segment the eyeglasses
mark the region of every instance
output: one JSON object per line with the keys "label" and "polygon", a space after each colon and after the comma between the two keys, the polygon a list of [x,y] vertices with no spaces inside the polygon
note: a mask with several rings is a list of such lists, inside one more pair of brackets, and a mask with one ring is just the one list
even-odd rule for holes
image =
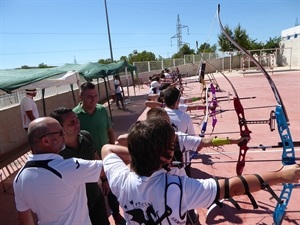
{"label": "eyeglasses", "polygon": [[59,134],[59,136],[64,136],[65,132],[61,129],[60,131],[55,132],[47,133],[39,137],[39,139],[41,139],[46,136],[50,135]]}

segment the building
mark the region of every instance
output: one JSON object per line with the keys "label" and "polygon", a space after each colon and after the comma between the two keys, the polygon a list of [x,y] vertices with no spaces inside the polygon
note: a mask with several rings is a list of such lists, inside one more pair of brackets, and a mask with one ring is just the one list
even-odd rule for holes
{"label": "building", "polygon": [[[284,30],[281,31],[281,38],[280,47],[284,49],[282,52],[283,64],[285,66],[300,67],[300,25]],[[289,60],[284,60],[286,59],[291,59]]]}

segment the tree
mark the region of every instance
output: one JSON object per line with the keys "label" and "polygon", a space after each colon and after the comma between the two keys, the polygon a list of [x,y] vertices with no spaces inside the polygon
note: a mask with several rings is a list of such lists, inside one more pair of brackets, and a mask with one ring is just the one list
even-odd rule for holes
{"label": "tree", "polygon": [[[251,41],[245,29],[242,29],[240,24],[238,24],[238,25],[234,30],[234,40],[241,46],[245,49],[251,49]],[[236,46],[235,49],[237,49]]]}
{"label": "tree", "polygon": [[146,61],[155,61],[156,59],[156,57],[154,53],[150,52],[147,52],[145,49],[143,52],[139,53],[138,54],[137,50],[134,50],[132,54],[131,52],[128,56],[128,62],[132,64],[133,62]]}
{"label": "tree", "polygon": [[109,59],[102,59],[98,60],[98,63],[103,64],[108,64],[112,63],[111,58],[107,58]]}
{"label": "tree", "polygon": [[49,66],[45,65],[47,64],[41,63],[38,65],[38,68],[49,68]]}
{"label": "tree", "polygon": [[200,45],[200,46],[197,50],[196,54],[207,53],[215,53],[217,48],[216,44],[215,44],[211,46],[208,43],[204,42],[204,43]]}
{"label": "tree", "polygon": [[[218,43],[220,47],[220,49],[218,50],[225,52],[232,51],[234,50],[234,46],[226,37],[223,32],[222,33],[218,35]],[[229,36],[233,38],[233,33],[229,27],[229,26],[226,25],[224,28],[226,32]]]}
{"label": "tree", "polygon": [[[269,38],[269,39],[264,46],[265,49],[272,49],[279,48],[280,46],[281,37],[275,37],[273,38]],[[276,50],[271,50],[269,51],[265,51],[268,53],[272,53]]]}
{"label": "tree", "polygon": [[184,44],[181,48],[178,53],[175,53],[174,56],[173,54],[171,58],[183,58],[185,54],[186,55],[190,55],[195,53],[194,50],[195,49],[190,49],[190,47],[186,44]]}
{"label": "tree", "polygon": [[[241,46],[245,49],[250,50],[253,43],[249,37],[249,36],[246,31],[246,29],[242,29],[241,25],[239,23],[238,26],[234,29],[233,33],[232,30],[227,26],[224,27],[224,28],[227,34]],[[218,37],[219,40],[218,43],[220,47],[220,49],[219,50],[224,52],[238,50],[226,37],[222,32]]]}
{"label": "tree", "polygon": [[121,56],[120,59],[122,61],[128,61],[128,60],[127,56]]}

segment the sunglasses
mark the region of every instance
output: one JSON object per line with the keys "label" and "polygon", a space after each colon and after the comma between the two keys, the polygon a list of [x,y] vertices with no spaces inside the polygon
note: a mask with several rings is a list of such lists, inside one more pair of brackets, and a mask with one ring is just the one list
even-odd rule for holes
{"label": "sunglasses", "polygon": [[59,136],[64,136],[65,132],[61,129],[60,131],[47,133],[43,135],[40,137],[38,138],[41,139],[46,136],[57,134],[59,134]]}

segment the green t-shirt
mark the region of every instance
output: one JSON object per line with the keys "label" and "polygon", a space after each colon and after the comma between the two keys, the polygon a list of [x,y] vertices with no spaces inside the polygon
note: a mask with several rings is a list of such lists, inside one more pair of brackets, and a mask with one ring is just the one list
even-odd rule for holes
{"label": "green t-shirt", "polygon": [[96,105],[96,109],[92,115],[86,113],[82,107],[82,103],[80,103],[72,110],[77,114],[79,121],[80,119],[80,126],[82,130],[87,130],[91,135],[93,139],[94,144],[99,155],[101,158],[101,150],[102,146],[109,143],[108,131],[107,130],[112,127],[111,126],[111,122],[106,109],[105,107],[99,104]]}

